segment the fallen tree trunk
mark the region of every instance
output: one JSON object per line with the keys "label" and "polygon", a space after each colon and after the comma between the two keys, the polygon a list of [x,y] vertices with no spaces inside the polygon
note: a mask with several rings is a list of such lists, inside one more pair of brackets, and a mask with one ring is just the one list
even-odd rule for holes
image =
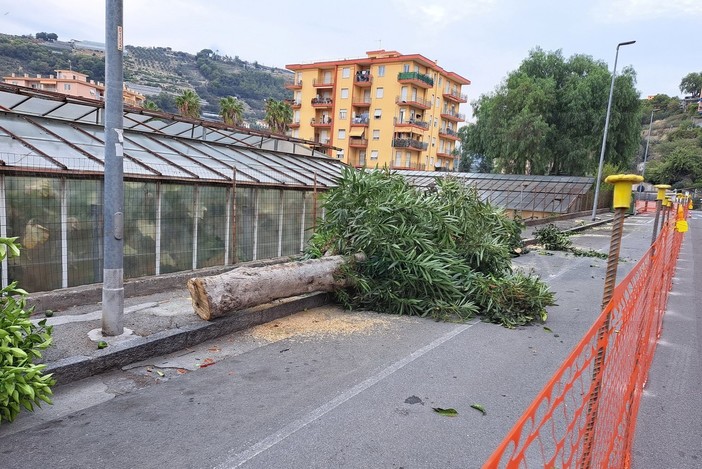
{"label": "fallen tree trunk", "polygon": [[195,311],[202,319],[209,320],[231,312],[267,303],[274,300],[314,292],[329,292],[346,285],[346,280],[340,273],[340,266],[354,260],[339,256],[331,256],[323,258],[258,267],[241,267],[219,275],[190,279],[187,284]]}

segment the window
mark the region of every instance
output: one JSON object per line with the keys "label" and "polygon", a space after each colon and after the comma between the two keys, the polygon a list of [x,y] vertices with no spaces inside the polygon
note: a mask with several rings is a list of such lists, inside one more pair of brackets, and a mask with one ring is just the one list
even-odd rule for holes
{"label": "window", "polygon": [[344,149],[337,151],[337,159],[342,160],[344,159]]}
{"label": "window", "polygon": [[378,150],[372,150],[371,153],[370,159],[373,160],[377,160],[378,158]]}
{"label": "window", "polygon": [[432,147],[435,147],[436,142],[436,138],[434,137],[432,137]]}
{"label": "window", "polygon": [[394,165],[398,167],[400,167],[402,164],[402,152],[400,151],[396,151],[395,154],[395,160]]}
{"label": "window", "polygon": [[376,119],[380,119],[382,115],[382,110],[380,109],[375,109],[374,112],[374,118]]}
{"label": "window", "polygon": [[403,67],[403,72],[409,72],[410,70],[410,65],[408,64],[404,64]]}
{"label": "window", "polygon": [[384,88],[382,87],[378,87],[376,90],[376,98],[383,98],[384,94]]}
{"label": "window", "polygon": [[380,138],[380,130],[376,129],[377,130],[373,130],[372,136],[373,140],[379,140]]}
{"label": "window", "polygon": [[64,84],[63,87],[63,89],[67,91],[67,90],[71,90],[71,84]]}
{"label": "window", "polygon": [[340,95],[341,99],[348,99],[349,95],[349,89],[347,88],[341,88],[341,90]]}
{"label": "window", "polygon": [[436,107],[440,107],[440,98],[437,97],[436,100]]}
{"label": "window", "polygon": [[437,127],[438,125],[438,118],[434,118],[434,127]]}
{"label": "window", "polygon": [[385,65],[379,65],[378,68],[378,77],[383,77],[385,74]]}
{"label": "window", "polygon": [[438,86],[440,87],[442,83],[442,76],[439,76],[438,81]]}
{"label": "window", "polygon": [[420,68],[418,64],[417,66],[416,63],[414,67],[414,72],[417,73],[421,72],[420,71]]}
{"label": "window", "polygon": [[342,120],[346,120],[347,118],[347,110],[345,109],[340,109],[339,112],[339,119]]}
{"label": "window", "polygon": [[346,130],[344,129],[339,129],[338,132],[338,139],[341,140],[345,139],[346,137]]}
{"label": "window", "polygon": [[342,70],[342,78],[349,78],[350,76],[350,68],[348,67],[344,67]]}

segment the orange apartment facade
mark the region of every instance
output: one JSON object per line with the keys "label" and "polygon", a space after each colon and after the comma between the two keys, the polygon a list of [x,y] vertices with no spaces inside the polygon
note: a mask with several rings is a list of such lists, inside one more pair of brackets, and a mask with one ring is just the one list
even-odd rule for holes
{"label": "orange apartment facade", "polygon": [[462,86],[471,84],[469,80],[453,72],[446,71],[434,62],[419,54],[403,55],[396,51],[377,50],[367,52],[367,57],[334,61],[286,65],[287,69],[294,72],[294,82],[285,86],[293,91],[292,107],[293,111],[292,136],[314,141],[341,149],[332,155],[355,167],[387,167],[395,169],[432,170],[453,170],[455,163],[453,152],[459,139],[457,132],[458,124],[465,121],[465,116],[459,112],[459,105],[467,102],[467,96],[461,93]]}
{"label": "orange apartment facade", "polygon": [[[104,84],[90,80],[86,74],[81,73],[69,70],[56,70],[56,75],[49,75],[49,77],[43,77],[40,75],[31,76],[27,74],[20,76],[14,73],[8,77],[2,77],[5,83],[47,91],[55,92],[71,96],[100,100],[104,100],[104,93],[105,89]],[[123,95],[125,105],[136,107],[142,107],[145,100],[145,96],[124,86]]]}

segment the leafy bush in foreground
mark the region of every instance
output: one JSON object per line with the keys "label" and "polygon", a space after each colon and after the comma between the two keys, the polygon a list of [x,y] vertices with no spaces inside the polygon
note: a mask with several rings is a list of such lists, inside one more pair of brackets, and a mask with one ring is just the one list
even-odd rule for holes
{"label": "leafy bush in foreground", "polygon": [[488,320],[510,327],[546,318],[545,307],[553,304],[554,296],[538,278],[511,271],[511,257],[521,228],[500,210],[480,200],[475,191],[452,178],[438,178],[436,191],[423,192],[408,185],[403,177],[384,171],[358,171],[346,169],[337,187],[326,194],[325,214],[308,246],[307,257],[320,257],[326,254],[352,255],[363,251],[367,260],[347,266],[345,273],[352,281],[353,287],[336,293],[346,307],[370,309],[381,312],[434,317],[438,319],[465,319],[480,313]]}
{"label": "leafy bush in foreground", "polygon": [[[30,411],[42,401],[51,404],[50,396],[52,392],[50,388],[55,383],[50,374],[45,376],[42,372],[46,365],[33,363],[34,359],[41,358],[41,352],[51,344],[51,326],[45,326],[46,320],[42,320],[36,325],[29,320],[30,313],[25,308],[27,292],[18,288],[15,282],[0,290],[0,424],[4,421],[12,422],[23,407]],[[5,258],[9,249],[11,257],[19,255],[19,250],[15,242],[16,238],[0,238],[0,260]]]}

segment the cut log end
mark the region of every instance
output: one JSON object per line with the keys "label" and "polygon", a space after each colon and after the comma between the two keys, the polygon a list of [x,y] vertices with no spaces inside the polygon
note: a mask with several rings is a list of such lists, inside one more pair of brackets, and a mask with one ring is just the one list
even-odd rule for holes
{"label": "cut log end", "polygon": [[187,283],[187,287],[190,293],[194,310],[202,319],[208,321],[212,318],[211,311],[205,286],[200,278],[192,278]]}

